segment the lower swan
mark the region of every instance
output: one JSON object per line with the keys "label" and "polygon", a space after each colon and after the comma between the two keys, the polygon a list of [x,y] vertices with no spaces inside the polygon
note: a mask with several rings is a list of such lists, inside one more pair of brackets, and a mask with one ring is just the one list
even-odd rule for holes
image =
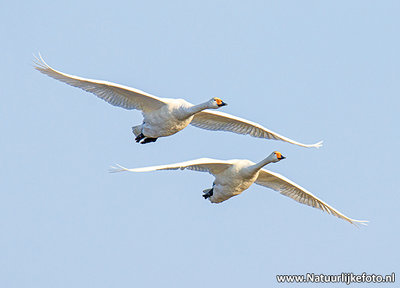
{"label": "lower swan", "polygon": [[351,219],[315,196],[307,190],[281,175],[262,168],[267,164],[281,161],[286,158],[280,152],[274,151],[265,159],[257,163],[247,160],[219,160],[207,158],[202,158],[194,160],[172,164],[130,169],[121,166],[113,167],[110,172],[120,172],[124,171],[137,172],[145,172],[161,170],[182,170],[186,169],[203,172],[207,172],[216,177],[211,188],[204,190],[203,197],[213,203],[220,203],[232,197],[240,194],[254,183],[277,191],[284,195],[289,197],[300,203],[319,209],[351,223],[355,225],[359,224],[366,225],[367,221]]}

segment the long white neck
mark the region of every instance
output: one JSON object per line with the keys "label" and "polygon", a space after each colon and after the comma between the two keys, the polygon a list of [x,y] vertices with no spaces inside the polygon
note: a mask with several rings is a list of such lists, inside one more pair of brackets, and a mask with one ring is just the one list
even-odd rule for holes
{"label": "long white neck", "polygon": [[191,114],[188,116],[191,116],[206,109],[208,109],[210,108],[209,101],[196,105],[193,105],[193,106],[187,109],[188,114]]}
{"label": "long white neck", "polygon": [[249,167],[249,170],[253,173],[255,173],[261,169],[266,165],[274,161],[275,159],[275,155],[273,152],[272,154],[268,156],[268,157],[257,163]]}

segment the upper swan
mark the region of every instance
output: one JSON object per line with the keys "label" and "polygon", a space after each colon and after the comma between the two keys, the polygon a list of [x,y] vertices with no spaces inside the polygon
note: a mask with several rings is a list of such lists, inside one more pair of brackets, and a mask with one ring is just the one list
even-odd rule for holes
{"label": "upper swan", "polygon": [[42,73],[72,86],[77,87],[94,94],[112,105],[121,107],[127,109],[134,109],[141,110],[144,118],[142,124],[131,128],[136,137],[137,142],[142,141],[141,144],[155,142],[158,138],[173,135],[186,127],[190,124],[197,127],[210,130],[228,131],[260,138],[279,140],[303,147],[318,147],[322,146],[322,141],[314,144],[303,144],[280,135],[256,123],[228,114],[204,109],[217,109],[228,104],[217,98],[213,98],[208,101],[198,105],[194,105],[182,99],[178,99],[160,98],[139,90],[125,86],[105,81],[93,80],[67,74],[56,70],[50,67],[40,55],[36,60],[34,68]]}

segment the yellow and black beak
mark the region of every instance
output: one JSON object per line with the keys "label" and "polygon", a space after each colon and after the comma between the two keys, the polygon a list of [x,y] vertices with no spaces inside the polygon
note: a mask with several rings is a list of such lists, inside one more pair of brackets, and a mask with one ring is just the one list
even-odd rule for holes
{"label": "yellow and black beak", "polygon": [[276,151],[274,152],[278,160],[282,160],[286,158],[286,157],[283,156],[280,152]]}
{"label": "yellow and black beak", "polygon": [[219,102],[221,103],[216,104],[220,107],[228,105],[228,104],[222,101]]}

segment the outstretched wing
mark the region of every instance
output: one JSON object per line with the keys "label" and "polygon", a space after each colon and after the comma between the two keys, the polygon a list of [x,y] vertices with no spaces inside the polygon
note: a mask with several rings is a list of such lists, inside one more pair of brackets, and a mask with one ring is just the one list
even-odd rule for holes
{"label": "outstretched wing", "polygon": [[337,217],[345,220],[355,225],[360,224],[366,225],[367,221],[354,220],[344,215],[323,201],[321,200],[305,189],[281,175],[264,169],[261,169],[258,177],[255,183],[272,189],[281,193],[281,194],[289,197],[300,203],[319,209]]}
{"label": "outstretched wing", "polygon": [[128,109],[135,109],[143,111],[152,111],[161,108],[165,103],[162,99],[139,90],[110,82],[97,80],[88,79],[60,72],[50,67],[39,54],[40,59],[36,58],[35,64],[34,68],[42,73],[60,81],[75,87],[77,87],[94,94],[98,97],[111,104],[112,105]]}
{"label": "outstretched wing", "polygon": [[171,164],[139,168],[129,169],[118,165],[118,167],[110,167],[113,169],[109,172],[120,172],[124,171],[137,172],[145,172],[161,170],[176,170],[180,169],[182,170],[186,169],[195,171],[206,172],[215,175],[220,173],[231,166],[233,164],[228,161],[219,160],[206,158],[202,158],[189,161]]}
{"label": "outstretched wing", "polygon": [[280,140],[303,147],[314,147],[318,148],[322,146],[322,141],[314,144],[303,144],[280,135],[256,123],[222,112],[216,111],[205,110],[194,115],[193,119],[190,124],[199,128],[210,130],[215,130],[228,131],[240,134],[253,136],[253,137],[269,139]]}

